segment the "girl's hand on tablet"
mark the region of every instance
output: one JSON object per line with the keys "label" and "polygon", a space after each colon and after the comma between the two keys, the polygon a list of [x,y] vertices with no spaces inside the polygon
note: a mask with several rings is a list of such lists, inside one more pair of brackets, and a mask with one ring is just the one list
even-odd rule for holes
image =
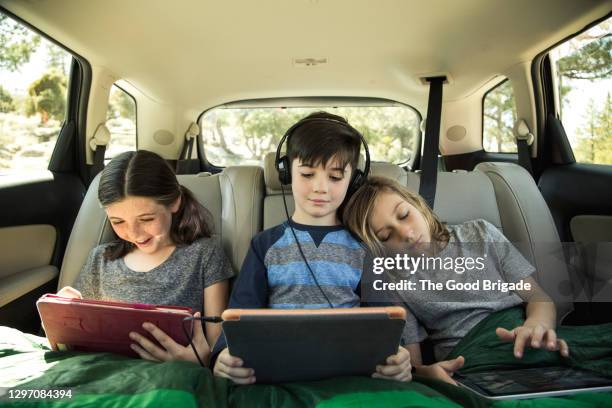
{"label": "girl's hand on tablet", "polygon": [[376,368],[376,372],[372,374],[372,378],[377,378],[400,381],[407,382],[411,381],[412,377],[411,369],[412,369],[410,358],[410,354],[406,348],[400,346],[398,349],[398,353],[388,357],[386,360],[386,365],[378,365]]}
{"label": "girl's hand on tablet", "polygon": [[230,379],[237,384],[253,384],[256,380],[254,370],[249,368],[242,367],[243,362],[240,358],[229,355],[229,349],[225,348],[220,353],[217,358],[213,371],[214,375]]}
{"label": "girl's hand on tablet", "polygon": [[83,298],[81,294],[78,290],[74,288],[69,286],[66,286],[56,293],[57,296],[59,296],[67,298],[74,298],[81,299]]}
{"label": "girl's hand on tablet", "polygon": [[569,357],[569,348],[566,342],[562,339],[558,339],[555,330],[538,323],[531,323],[527,320],[523,326],[519,326],[510,331],[500,327],[496,329],[497,336],[503,341],[514,343],[514,354],[516,358],[522,358],[525,347],[529,347],[537,349],[543,349],[551,351],[559,351],[563,357]]}
{"label": "girl's hand on tablet", "polygon": [[464,365],[465,361],[464,356],[460,356],[454,359],[442,361],[434,364],[428,365],[418,366],[416,370],[417,374],[436,379],[455,385],[458,385],[452,378],[454,372],[460,369]]}
{"label": "girl's hand on tablet", "polygon": [[[142,326],[146,330],[158,341],[162,348],[152,342],[148,339],[136,332],[130,332],[129,337],[138,344],[131,344],[131,347],[141,358],[153,361],[168,361],[177,360],[190,361],[199,364],[191,345],[183,346],[177,343],[168,335],[152,323],[146,322]],[[206,363],[210,356],[210,348],[202,329],[202,324],[200,320],[194,320],[193,333],[192,341],[200,357]],[[199,317],[201,312],[196,312],[193,317]]]}

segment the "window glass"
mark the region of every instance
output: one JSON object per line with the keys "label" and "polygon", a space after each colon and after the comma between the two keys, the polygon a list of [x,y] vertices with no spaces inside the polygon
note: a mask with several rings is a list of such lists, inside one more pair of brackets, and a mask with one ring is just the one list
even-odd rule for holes
{"label": "window glass", "polygon": [[557,93],[559,97],[559,113],[577,161],[585,163],[604,164],[612,165],[612,23],[612,19],[608,19],[555,48],[550,54],[556,70]]}
{"label": "window glass", "polygon": [[122,152],[136,150],[136,103],[133,97],[118,86],[113,85],[110,91],[106,125],[109,130],[111,135],[109,143],[105,151],[105,162],[107,162]]}
{"label": "window glass", "polygon": [[31,172],[38,172],[46,170],[64,119],[66,110],[68,78],[72,58],[69,53],[4,14],[0,13],[0,175],[13,174],[19,175]]}
{"label": "window glass", "polygon": [[202,116],[201,125],[207,160],[216,166],[226,166],[242,164],[254,164],[261,165],[267,152],[275,151],[278,143],[288,128],[302,118],[313,112],[323,110],[346,118],[350,124],[362,133],[368,144],[372,161],[385,161],[402,165],[407,164],[418,149],[420,119],[418,113],[409,106],[335,106],[275,108],[215,108],[208,111]]}
{"label": "window glass", "polygon": [[517,119],[516,105],[512,86],[510,80],[506,80],[485,94],[483,98],[483,147],[485,151],[496,153],[517,153],[516,141],[513,132],[514,125]]}

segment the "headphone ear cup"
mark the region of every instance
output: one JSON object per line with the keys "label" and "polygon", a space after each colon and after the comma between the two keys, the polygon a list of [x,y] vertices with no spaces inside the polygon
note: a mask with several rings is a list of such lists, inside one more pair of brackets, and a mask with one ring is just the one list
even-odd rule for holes
{"label": "headphone ear cup", "polygon": [[359,169],[355,170],[355,171],[348,189],[347,196],[349,196],[359,189],[359,188],[364,182],[366,178],[366,176],[363,172],[363,171]]}
{"label": "headphone ear cup", "polygon": [[289,160],[287,156],[283,156],[277,161],[276,166],[278,173],[279,178],[279,182],[283,185],[291,185],[291,173],[289,165]]}

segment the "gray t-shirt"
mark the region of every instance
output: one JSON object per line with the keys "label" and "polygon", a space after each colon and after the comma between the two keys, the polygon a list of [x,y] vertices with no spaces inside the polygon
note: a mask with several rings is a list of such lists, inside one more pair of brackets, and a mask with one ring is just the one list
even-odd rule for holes
{"label": "gray t-shirt", "polygon": [[161,264],[147,272],[137,272],[130,269],[123,258],[110,261],[103,256],[105,250],[110,244],[102,244],[93,249],[73,286],[81,292],[84,298],[103,300],[117,300],[127,302],[191,307],[195,311],[203,311],[203,292],[204,288],[233,276],[231,265],[219,244],[215,238],[200,238],[189,245],[177,246],[170,256]]}
{"label": "gray t-shirt", "polygon": [[[442,360],[462,338],[476,325],[491,313],[518,305],[524,301],[513,291],[504,292],[496,290],[484,291],[482,286],[477,290],[462,290],[435,292],[425,290],[403,291],[404,302],[410,311],[405,332],[413,335],[404,337],[405,343],[414,343],[422,341],[427,337],[433,342],[436,359]],[[456,225],[449,225],[450,238],[447,246],[437,256],[442,258],[453,257],[472,257],[476,254],[484,255],[484,268],[480,270],[472,270],[457,277],[453,271],[442,273],[436,278],[431,270],[427,271],[432,280],[443,281],[456,278],[461,282],[470,282],[487,280],[509,282],[517,282],[531,275],[536,270],[495,226],[483,219],[479,219]],[[417,271],[421,278],[426,275],[421,271]]]}

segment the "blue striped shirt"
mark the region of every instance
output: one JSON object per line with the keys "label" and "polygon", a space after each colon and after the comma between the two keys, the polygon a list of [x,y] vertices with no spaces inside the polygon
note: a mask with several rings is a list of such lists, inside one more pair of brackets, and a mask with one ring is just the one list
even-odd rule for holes
{"label": "blue striped shirt", "polygon": [[[300,309],[329,308],[328,299],[334,307],[350,308],[360,305],[360,284],[365,252],[359,242],[342,226],[312,226],[299,224],[290,220],[260,233],[253,238],[239,275],[234,284],[228,308],[267,308]],[[212,353],[214,357],[227,345],[223,334],[217,342]],[[312,272],[307,267],[297,245],[293,232],[296,236]]]}

